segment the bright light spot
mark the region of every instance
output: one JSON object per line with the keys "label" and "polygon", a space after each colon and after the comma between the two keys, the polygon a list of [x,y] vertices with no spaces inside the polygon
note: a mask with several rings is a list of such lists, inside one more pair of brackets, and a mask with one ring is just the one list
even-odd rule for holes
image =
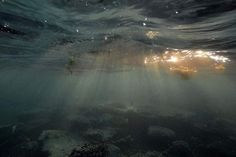
{"label": "bright light spot", "polygon": [[215,69],[218,70],[225,70],[225,68],[224,64],[215,64]]}
{"label": "bright light spot", "polygon": [[183,66],[178,66],[180,67],[170,67],[171,72],[172,71],[186,73],[196,73],[197,72],[196,68],[192,68]]}
{"label": "bright light spot", "polygon": [[223,70],[227,67],[224,65],[230,61],[230,59],[224,56],[218,54],[216,54],[221,52],[219,51],[215,52],[211,51],[195,50],[185,50],[171,49],[167,49],[163,54],[159,55],[153,55],[145,58],[144,63],[147,65],[151,64],[149,65],[155,64],[168,69],[173,72],[177,72],[185,75],[186,73],[192,74],[198,72],[199,70],[208,69]]}
{"label": "bright light spot", "polygon": [[104,40],[108,40],[108,37],[106,36],[105,35]]}
{"label": "bright light spot", "polygon": [[218,56],[220,55],[213,56],[213,55],[209,57],[217,62],[221,62],[225,63],[231,60],[229,60],[229,59],[223,56]]}
{"label": "bright light spot", "polygon": [[171,56],[170,59],[165,60],[168,62],[175,62],[173,63],[178,62],[178,58],[175,56]]}
{"label": "bright light spot", "polygon": [[144,63],[145,64],[147,64],[148,63],[147,58],[145,58]]}
{"label": "bright light spot", "polygon": [[159,33],[160,32],[154,31],[148,31],[146,34],[146,35],[149,39],[153,39],[157,37]]}

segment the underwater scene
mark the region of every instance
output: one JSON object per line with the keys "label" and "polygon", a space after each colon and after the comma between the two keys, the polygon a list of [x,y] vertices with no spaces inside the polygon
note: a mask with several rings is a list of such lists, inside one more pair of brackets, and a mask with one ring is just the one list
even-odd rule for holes
{"label": "underwater scene", "polygon": [[0,157],[236,157],[236,0],[0,0]]}

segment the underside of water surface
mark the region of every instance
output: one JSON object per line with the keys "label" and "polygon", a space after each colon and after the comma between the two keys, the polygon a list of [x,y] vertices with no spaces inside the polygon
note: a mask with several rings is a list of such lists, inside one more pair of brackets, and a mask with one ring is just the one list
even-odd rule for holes
{"label": "underside of water surface", "polygon": [[0,157],[236,157],[236,151],[236,36],[236,0],[83,0],[0,0]]}

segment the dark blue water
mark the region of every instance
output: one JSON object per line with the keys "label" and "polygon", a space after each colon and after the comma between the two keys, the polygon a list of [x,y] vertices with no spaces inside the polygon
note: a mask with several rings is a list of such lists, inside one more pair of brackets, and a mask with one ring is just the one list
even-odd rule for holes
{"label": "dark blue water", "polygon": [[89,152],[91,157],[98,156],[104,148],[108,154],[104,153],[100,156],[120,157],[236,157],[236,75],[235,71],[236,39],[236,0],[79,0],[0,0],[0,157],[84,157],[87,152],[79,156],[72,153],[80,151],[82,146],[90,145],[95,148]]}

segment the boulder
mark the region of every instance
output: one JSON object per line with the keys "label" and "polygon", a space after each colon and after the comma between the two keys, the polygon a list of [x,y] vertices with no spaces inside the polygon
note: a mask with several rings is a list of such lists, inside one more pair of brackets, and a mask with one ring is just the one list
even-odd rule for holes
{"label": "boulder", "polygon": [[81,141],[74,138],[66,132],[65,131],[57,130],[47,130],[42,132],[39,138],[39,142],[40,140],[43,146],[43,151],[44,151],[48,152],[50,157],[64,157],[69,155],[75,147],[82,143]]}
{"label": "boulder", "polygon": [[172,130],[171,129],[159,126],[150,126],[148,129],[148,135],[154,137],[159,137],[174,138],[176,136],[175,132]]}
{"label": "boulder", "polygon": [[187,142],[179,140],[180,141],[176,141],[172,142],[172,144],[168,149],[163,152],[162,152],[160,157],[192,157],[194,156]]}

